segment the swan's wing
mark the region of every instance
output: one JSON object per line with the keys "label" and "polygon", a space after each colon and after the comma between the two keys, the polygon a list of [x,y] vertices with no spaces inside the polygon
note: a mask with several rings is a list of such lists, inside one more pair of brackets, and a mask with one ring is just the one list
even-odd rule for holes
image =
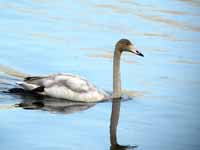
{"label": "swan's wing", "polygon": [[24,78],[24,81],[22,82],[17,82],[18,86],[19,85],[26,90],[32,90],[30,91],[35,90],[37,91],[38,88],[44,87],[43,82],[43,80],[48,79],[48,77],[37,77],[33,76],[35,77],[28,77]]}
{"label": "swan's wing", "polygon": [[36,81],[40,79],[46,78],[47,77],[35,76],[30,76],[32,77],[28,77],[24,78],[24,81],[31,82],[32,81]]}
{"label": "swan's wing", "polygon": [[82,92],[86,92],[90,90],[94,90],[97,88],[92,84],[90,83],[85,79],[81,77],[75,75],[65,74],[54,74],[56,75],[52,75],[44,77],[28,77],[24,79],[24,82],[20,83],[21,86],[28,90],[33,90],[42,89],[39,87],[50,88],[55,86],[59,88],[60,87],[64,87],[69,89],[75,92],[81,93]]}

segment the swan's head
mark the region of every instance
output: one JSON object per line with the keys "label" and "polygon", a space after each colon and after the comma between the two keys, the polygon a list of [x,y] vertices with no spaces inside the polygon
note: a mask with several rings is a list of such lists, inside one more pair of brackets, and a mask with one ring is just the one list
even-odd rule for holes
{"label": "swan's head", "polygon": [[123,39],[119,40],[116,44],[116,50],[120,51],[121,52],[130,52],[140,56],[144,57],[144,56],[139,50],[135,48],[133,44],[127,39]]}

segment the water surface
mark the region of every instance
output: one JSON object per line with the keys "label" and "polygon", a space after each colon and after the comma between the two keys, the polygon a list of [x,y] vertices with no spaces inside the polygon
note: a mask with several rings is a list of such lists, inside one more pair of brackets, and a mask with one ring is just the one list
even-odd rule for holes
{"label": "water surface", "polygon": [[[55,1],[41,0],[17,1],[0,1],[0,86],[1,90],[12,87],[14,83],[27,74],[38,75],[64,72],[78,74],[87,78],[96,85],[108,91],[112,91],[112,54],[116,41],[122,38],[127,38],[134,42],[136,46],[146,56],[142,58],[125,53],[122,58],[121,69],[124,93],[133,98],[121,101],[117,138],[118,142],[123,145],[138,145],[140,150],[180,150],[187,149],[196,150],[200,149],[199,139],[200,131],[199,104],[200,76],[200,21],[200,2],[196,0],[180,0],[158,1],[137,0],[85,1]],[[0,145],[2,150],[22,149],[39,150],[49,149],[72,150],[86,149],[105,150],[110,149],[110,118],[112,107],[112,101],[95,104],[75,104],[71,102],[62,102],[55,100],[44,99],[0,93]]]}

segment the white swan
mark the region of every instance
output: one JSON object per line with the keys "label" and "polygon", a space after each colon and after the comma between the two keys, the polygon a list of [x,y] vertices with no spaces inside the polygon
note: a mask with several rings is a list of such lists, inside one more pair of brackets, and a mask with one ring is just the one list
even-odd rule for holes
{"label": "white swan", "polygon": [[110,95],[106,92],[100,89],[97,89],[96,86],[91,83],[82,77],[76,75],[68,74],[55,74],[47,76],[38,77],[26,77],[23,82],[17,83],[25,90],[32,91],[37,93],[38,94],[46,95],[52,97],[71,100],[73,101],[94,102],[95,102],[111,98],[117,98],[121,97],[121,89],[120,68],[120,57],[123,51],[130,52],[134,53],[140,56],[143,56],[143,54],[139,52],[129,40],[125,39],[121,39],[116,43],[114,55],[113,68],[113,95]]}

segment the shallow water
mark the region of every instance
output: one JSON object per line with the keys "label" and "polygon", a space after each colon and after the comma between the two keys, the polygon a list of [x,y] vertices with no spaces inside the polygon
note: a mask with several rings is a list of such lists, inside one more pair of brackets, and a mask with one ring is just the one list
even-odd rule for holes
{"label": "shallow water", "polygon": [[[112,91],[112,54],[115,42],[121,38],[127,38],[134,42],[137,48],[146,56],[142,58],[128,54],[124,54],[122,59],[121,68],[124,93],[134,98],[128,100],[122,100],[117,133],[118,143],[124,145],[138,145],[138,150],[181,150],[185,149],[200,150],[199,140],[200,136],[199,100],[200,96],[200,50],[200,2],[196,0],[152,1],[142,0],[92,1],[53,1],[43,0],[17,1],[0,1],[0,89],[14,87],[13,83],[19,79],[10,76],[22,77],[27,74],[36,75],[63,72],[78,74],[84,76],[103,89]],[[110,134],[109,130],[112,105],[111,101],[95,104],[77,104],[49,99],[34,98],[27,96],[13,95],[6,93],[0,93],[0,142],[1,150],[23,149],[38,150],[50,149],[71,150],[87,149],[104,150],[110,149]]]}

